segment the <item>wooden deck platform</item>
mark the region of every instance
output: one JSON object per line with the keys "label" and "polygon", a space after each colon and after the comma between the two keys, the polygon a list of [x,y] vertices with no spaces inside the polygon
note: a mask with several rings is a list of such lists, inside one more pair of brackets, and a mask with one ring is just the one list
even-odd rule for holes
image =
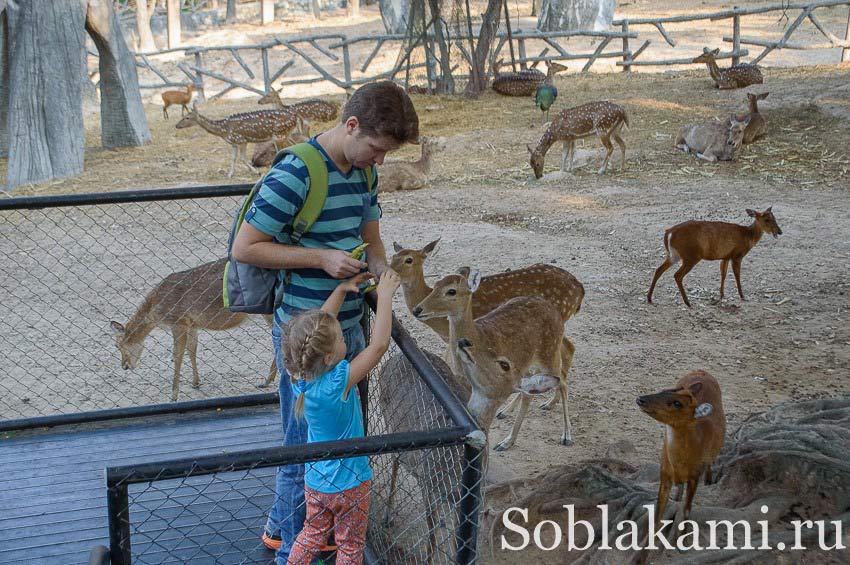
{"label": "wooden deck platform", "polygon": [[[107,511],[104,471],[105,467],[280,446],[280,422],[277,404],[250,407],[214,410],[94,423],[0,434],[0,564],[87,564],[90,548],[100,544],[108,546]],[[272,563],[274,555],[258,541],[273,496],[275,468],[267,468],[254,471],[195,477],[184,481],[166,481],[130,486],[133,563]]]}

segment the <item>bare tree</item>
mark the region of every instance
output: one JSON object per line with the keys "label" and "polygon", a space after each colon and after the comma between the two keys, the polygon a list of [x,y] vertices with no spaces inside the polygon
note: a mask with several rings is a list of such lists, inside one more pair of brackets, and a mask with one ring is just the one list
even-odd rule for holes
{"label": "bare tree", "polygon": [[147,0],[136,0],[136,16],[137,28],[139,39],[139,51],[155,51],[156,47],[151,29],[150,23],[151,11],[150,12]]}
{"label": "bare tree", "polygon": [[225,18],[226,23],[231,24],[236,22],[236,0],[227,0],[226,11],[226,20]]}
{"label": "bare tree", "polygon": [[498,29],[503,0],[488,0],[488,4],[485,12],[482,16],[482,22],[473,57],[473,65],[470,71],[470,79],[463,94],[468,97],[475,97],[481,94],[487,87],[486,68],[492,43]]}

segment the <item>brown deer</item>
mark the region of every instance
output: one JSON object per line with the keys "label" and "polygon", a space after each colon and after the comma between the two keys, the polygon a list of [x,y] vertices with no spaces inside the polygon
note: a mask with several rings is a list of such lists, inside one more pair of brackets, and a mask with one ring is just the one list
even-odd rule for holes
{"label": "brown deer", "polygon": [[735,118],[739,121],[749,120],[748,124],[745,129],[742,141],[743,144],[751,144],[765,136],[767,132],[767,122],[763,114],[760,113],[758,107],[758,101],[766,98],[770,94],[767,92],[757,94],[747,93],[749,113],[744,116]]}
{"label": "brown deer", "polygon": [[542,136],[535,150],[527,146],[530,155],[530,163],[536,178],[542,178],[545,156],[550,147],[557,141],[563,142],[561,172],[564,172],[568,153],[569,155],[569,171],[572,171],[575,145],[576,139],[597,135],[607,151],[604,163],[597,173],[601,174],[605,172],[613,149],[611,138],[619,145],[622,155],[621,171],[625,166],[625,144],[619,134],[624,125],[628,126],[628,118],[624,108],[617,104],[607,101],[589,103],[561,111],[553,120]]}
{"label": "brown deer", "polygon": [[[196,359],[199,330],[227,330],[237,327],[248,320],[248,314],[234,313],[224,307],[222,299],[222,280],[227,259],[220,259],[184,271],[173,273],[161,281],[146,297],[126,325],[113,320],[111,324],[122,359],[122,367],[126,370],[135,369],[140,359],[146,338],[154,328],[159,327],[170,330],[173,338],[173,355],[174,371],[172,385],[172,401],[178,400],[180,372],[185,351],[188,350],[193,372],[192,387],[199,388],[200,382]],[[258,386],[267,386],[274,381],[277,370],[274,358],[264,384]],[[265,316],[267,323],[271,324],[271,316]]]}
{"label": "brown deer", "polygon": [[685,484],[687,488],[686,497],[677,514],[681,514],[682,519],[688,519],[700,478],[704,475],[706,485],[712,482],[711,465],[723,446],[726,426],[719,384],[713,376],[701,369],[684,375],[676,384],[675,388],[648,395],[638,397],[636,401],[640,409],[654,419],[665,425],[661,461],[660,479],[655,516],[655,530],[657,531],[668,501],[671,486]]}
{"label": "brown deer", "polygon": [[298,115],[288,110],[263,110],[245,113],[238,113],[219,120],[213,120],[205,117],[198,112],[197,108],[193,107],[188,115],[174,126],[179,129],[198,125],[207,132],[222,138],[226,142],[234,148],[228,177],[232,177],[236,161],[239,160],[254,172],[259,173],[246,159],[246,147],[249,142],[258,143],[273,140],[284,140],[298,124]]}
{"label": "brown deer", "polygon": [[741,261],[759,241],[765,231],[775,238],[782,234],[770,207],[763,212],[758,212],[747,208],[746,213],[755,220],[749,227],[725,222],[705,221],[686,221],[666,230],[664,234],[666,257],[663,263],[656,269],[647,297],[647,302],[651,303],[655,285],[662,274],[673,265],[681,261],[682,265],[674,275],[679,291],[686,305],[691,306],[683,285],[683,278],[702,260],[721,260],[720,300],[722,301],[728,265],[731,263],[740,298],[744,299],[740,278]]}
{"label": "brown deer", "polygon": [[443,143],[435,138],[420,137],[421,155],[417,161],[412,162],[394,161],[386,162],[379,168],[379,187],[382,192],[391,192],[401,190],[414,190],[422,188],[427,184],[433,161],[433,155],[444,147]]}
{"label": "brown deer", "polygon": [[726,123],[710,122],[686,124],[680,130],[673,145],[686,153],[694,153],[697,157],[711,162],[732,160],[735,152],[742,143],[746,130],[751,120],[750,115],[745,116],[740,122],[733,113]]}
{"label": "brown deer", "polygon": [[275,157],[280,150],[295,144],[308,141],[310,138],[309,128],[302,126],[303,122],[299,119],[299,126],[282,141],[270,141],[257,145],[251,159],[251,164],[255,167],[271,167]]}
{"label": "brown deer", "polygon": [[163,102],[163,111],[164,119],[167,120],[168,118],[167,110],[169,106],[178,104],[181,105],[181,117],[188,109],[188,105],[191,101],[193,93],[195,89],[193,85],[190,84],[186,86],[186,92],[180,91],[167,91],[162,93],[161,95]]}
{"label": "brown deer", "polygon": [[709,50],[704,47],[704,52],[692,61],[694,63],[706,63],[711,77],[715,83],[715,87],[721,89],[733,89],[746,87],[755,84],[763,84],[763,77],[761,72],[757,66],[748,64],[738,64],[726,69],[720,69],[717,64],[716,57],[719,53],[719,49]]}
{"label": "brown deer", "polygon": [[[563,321],[559,310],[548,301],[537,296],[523,296],[511,299],[484,316],[474,319],[472,313],[472,296],[478,287],[478,280],[470,278],[470,269],[462,268],[457,275],[450,275],[437,282],[432,292],[413,309],[413,315],[422,321],[437,317],[449,318],[449,346],[454,366],[463,369],[472,386],[472,394],[469,404],[470,413],[482,426],[492,421],[497,409],[515,390],[519,383],[518,378],[535,372],[555,376],[559,379],[558,393],[563,401],[564,431],[559,442],[568,446],[572,441],[568,414],[567,377],[568,365],[564,358],[568,353],[568,344],[563,335]],[[467,372],[458,350],[458,342],[464,338],[481,349],[491,351],[496,358],[509,360],[508,364],[496,363],[505,370],[497,374],[485,371],[485,375]],[[506,450],[514,444],[530,403],[530,396],[522,393],[519,412],[510,435],[493,448],[498,451]]]}

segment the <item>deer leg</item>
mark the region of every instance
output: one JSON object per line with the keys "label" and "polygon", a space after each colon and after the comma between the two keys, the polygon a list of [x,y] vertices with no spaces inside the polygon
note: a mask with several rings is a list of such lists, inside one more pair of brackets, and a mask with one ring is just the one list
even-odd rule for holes
{"label": "deer leg", "polygon": [[671,487],[671,483],[670,479],[662,475],[660,482],[656,506],[655,523],[655,531],[657,532],[661,521],[663,518],[666,508]]}
{"label": "deer leg", "polygon": [[198,342],[198,330],[193,328],[187,332],[188,336],[188,351],[193,373],[192,388],[199,388],[200,384],[199,373],[197,367],[197,359],[196,361]]}
{"label": "deer leg", "polygon": [[259,172],[250,162],[247,157],[247,144],[243,144],[240,146],[241,158],[241,162],[249,169],[256,174],[259,174]]}
{"label": "deer leg", "polygon": [[513,446],[517,437],[523,421],[527,413],[530,404],[531,396],[527,394],[519,394],[521,402],[518,413],[511,431],[510,435],[497,444],[494,448],[495,451],[504,451]]}
{"label": "deer leg", "polygon": [[569,155],[570,153],[569,162],[569,171],[572,172],[574,167],[575,147],[575,141],[574,139],[569,142]]}
{"label": "deer leg", "polygon": [[722,302],[724,295],[724,288],[727,272],[729,260],[723,259],[720,266],[721,271],[720,292],[720,302]]}
{"label": "deer leg", "polygon": [[742,301],[744,300],[744,296],[741,284],[740,277],[740,272],[742,260],[744,258],[740,257],[732,259],[732,268],[739,294]]}
{"label": "deer leg", "polygon": [[699,474],[697,477],[687,481],[687,489],[684,504],[682,508],[682,519],[688,520],[692,504],[698,485]]}
{"label": "deer leg", "polygon": [[652,297],[657,281],[663,273],[671,267],[674,263],[669,255],[668,255],[665,260],[656,270],[647,295],[647,302],[652,304]]}
{"label": "deer leg", "polygon": [[611,156],[613,152],[613,146],[608,135],[601,135],[601,133],[599,137],[606,150],[606,155],[603,163],[601,167],[598,171],[598,174],[603,174],[607,168],[608,163]]}
{"label": "deer leg", "polygon": [[188,110],[187,106],[184,104],[182,104],[181,107],[181,117],[185,115],[185,114]]}
{"label": "deer leg", "polygon": [[173,352],[172,352],[174,368],[174,373],[172,385],[172,403],[178,400],[180,372],[183,358],[187,343],[187,333],[184,328],[176,327],[172,329],[173,339]]}
{"label": "deer leg", "polygon": [[510,400],[502,405],[496,413],[495,418],[499,419],[503,419],[515,408],[519,401],[521,393],[517,393],[512,396]]}
{"label": "deer leg", "polygon": [[390,483],[390,487],[385,508],[384,515],[382,519],[382,523],[385,528],[390,525],[390,517],[393,505],[393,500],[395,492],[399,466],[400,457],[397,453],[393,458],[391,466]]}
{"label": "deer leg", "polygon": [[710,464],[705,465],[705,485],[709,485],[712,484],[713,480],[712,475],[712,469]]}
{"label": "deer leg", "polygon": [[163,106],[163,111],[164,119],[167,120],[168,120],[167,107],[168,106]]}
{"label": "deer leg", "polygon": [[567,141],[564,141],[562,145],[562,153],[561,166],[560,171],[563,173],[565,170],[566,162],[569,149],[569,145]]}
{"label": "deer leg", "polygon": [[711,162],[715,162],[718,160],[717,157],[712,154],[706,154],[697,152],[696,155],[698,158]]}
{"label": "deer leg", "polygon": [[[571,364],[575,349],[575,347],[569,339],[564,337],[562,341],[560,352],[562,365],[561,376],[562,381],[566,381],[569,369]],[[562,396],[559,390],[555,390],[553,396],[539,408],[544,410],[548,410],[555,407]]]}
{"label": "deer leg", "polygon": [[238,146],[234,145],[231,147],[233,148],[231,164],[230,169],[228,175],[229,178],[233,176],[235,165],[238,155],[239,150]]}
{"label": "deer leg", "polygon": [[621,163],[621,172],[625,170],[625,157],[626,149],[625,144],[622,138],[620,137],[619,132],[613,134],[614,141],[618,144],[621,151],[622,158]]}
{"label": "deer leg", "polygon": [[683,285],[683,279],[698,262],[693,262],[683,261],[682,266],[677,271],[674,276],[681,295],[685,303],[688,307],[692,307],[689,301]]}

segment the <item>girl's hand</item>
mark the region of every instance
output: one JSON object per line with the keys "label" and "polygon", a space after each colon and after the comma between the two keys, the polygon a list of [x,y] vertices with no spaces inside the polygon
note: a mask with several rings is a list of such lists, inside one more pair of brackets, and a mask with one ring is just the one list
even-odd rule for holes
{"label": "girl's hand", "polygon": [[359,285],[375,277],[369,272],[364,273],[360,273],[349,279],[342,282],[338,285],[337,289],[342,291],[349,292],[359,293],[360,291]]}
{"label": "girl's hand", "polygon": [[391,300],[394,294],[400,285],[400,277],[393,269],[388,269],[382,274],[377,288],[378,298],[380,300]]}

